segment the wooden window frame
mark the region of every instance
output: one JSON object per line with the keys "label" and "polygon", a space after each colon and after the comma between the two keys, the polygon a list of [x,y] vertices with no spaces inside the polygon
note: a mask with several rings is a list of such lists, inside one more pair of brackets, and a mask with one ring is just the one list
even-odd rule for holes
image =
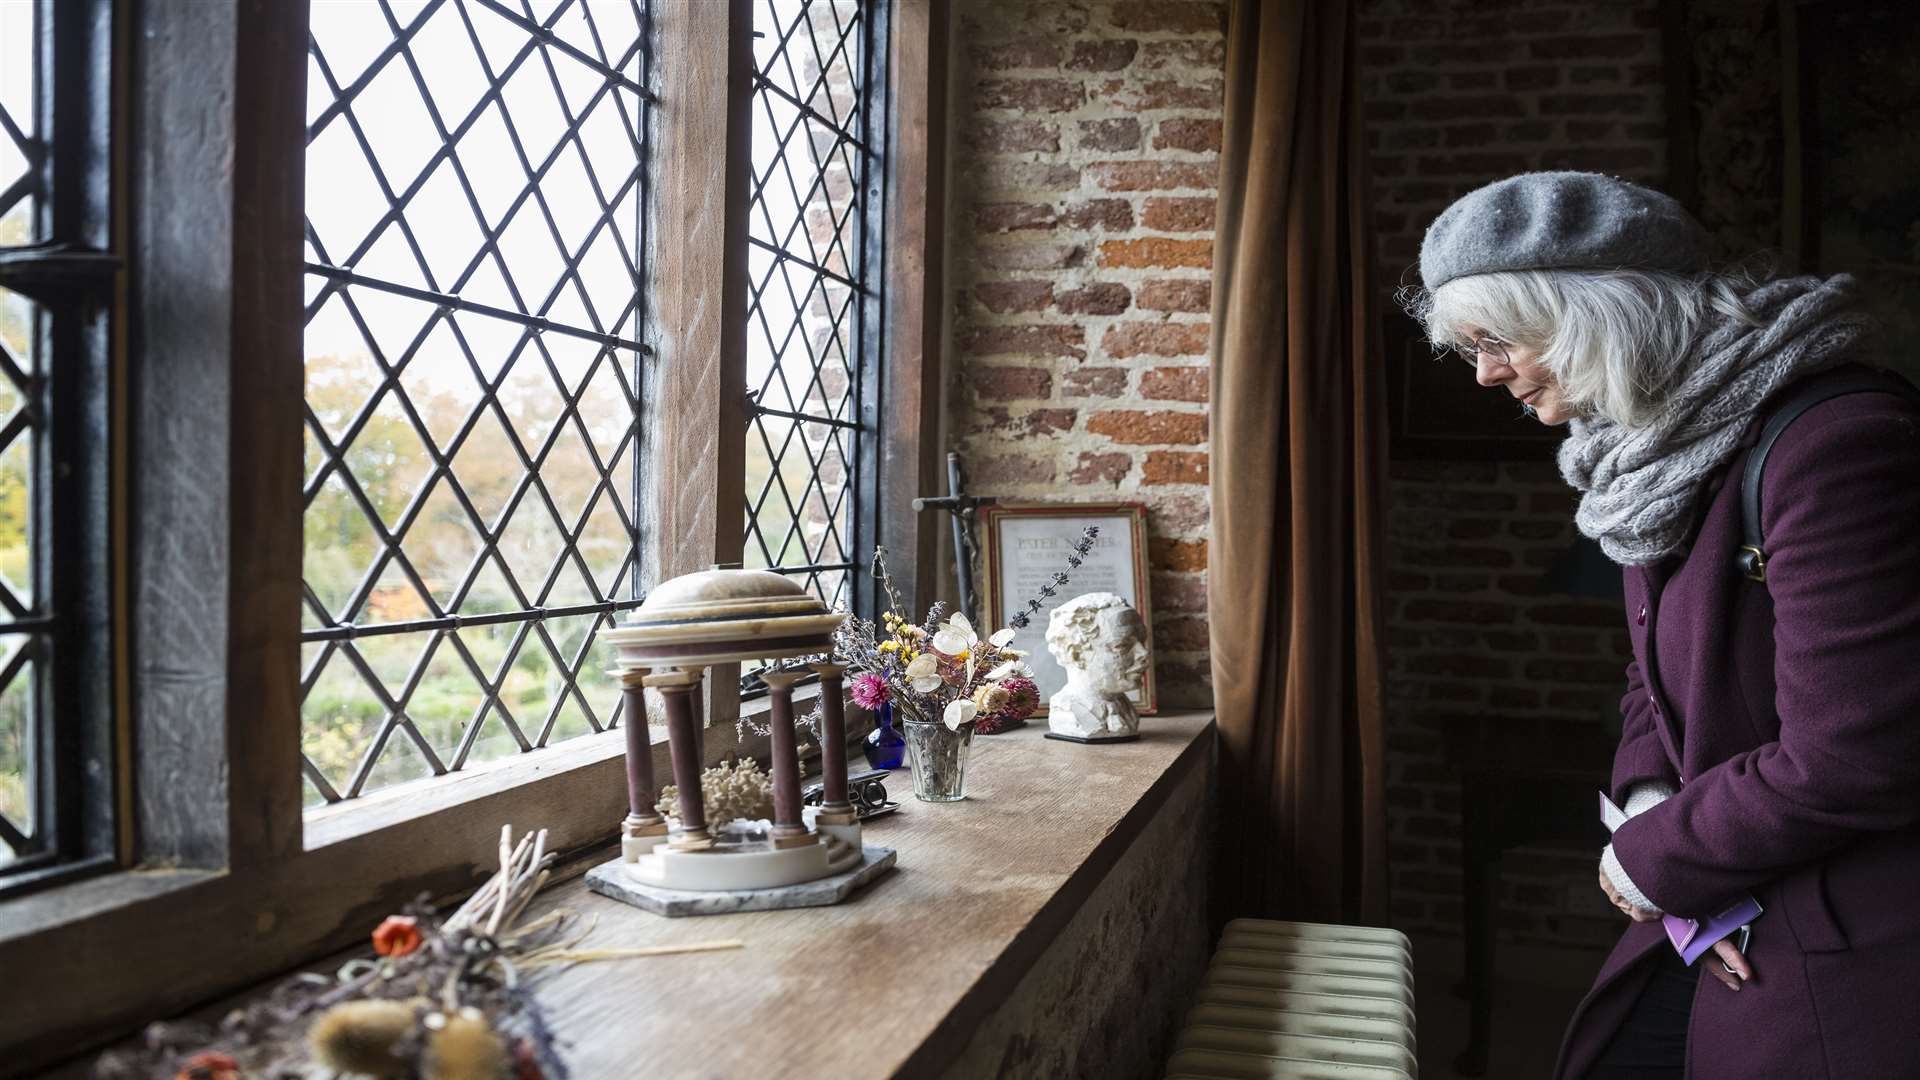
{"label": "wooden window frame", "polygon": [[[127,509],[121,535],[130,580],[123,642],[120,857],[114,870],[14,898],[0,908],[0,970],[33,974],[0,1013],[0,1075],[27,1074],[136,1028],[358,941],[385,914],[421,893],[450,898],[472,888],[493,858],[500,824],[547,827],[558,849],[609,842],[626,807],[618,730],[475,768],[401,795],[354,800],[335,816],[303,814],[299,746],[299,612],[301,580],[303,169],[306,60],[306,4],[275,0],[183,4],[122,1],[113,7],[126,102],[129,316]],[[746,170],[725,167],[747,156],[752,0],[654,0],[654,155],[648,260],[676,271],[650,275],[645,400],[677,403],[646,421],[642,553],[648,581],[738,560],[744,540],[744,444],[714,434],[744,428]],[[948,0],[893,0],[883,382],[879,406],[891,421],[879,455],[880,538],[895,554],[895,578],[915,600],[930,576],[937,533],[904,508],[938,478]],[[708,755],[759,748],[737,743],[738,672],[710,671]],[[683,253],[718,249],[723,259],[686,261]]]}

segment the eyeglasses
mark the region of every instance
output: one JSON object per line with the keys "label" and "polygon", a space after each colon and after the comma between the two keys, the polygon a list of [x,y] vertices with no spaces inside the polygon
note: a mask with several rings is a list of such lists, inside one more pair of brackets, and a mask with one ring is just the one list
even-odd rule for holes
{"label": "eyeglasses", "polygon": [[1466,362],[1477,369],[1480,356],[1484,354],[1494,360],[1499,366],[1510,366],[1511,362],[1508,355],[1508,345],[1496,338],[1484,336],[1476,340],[1451,344],[1451,349]]}

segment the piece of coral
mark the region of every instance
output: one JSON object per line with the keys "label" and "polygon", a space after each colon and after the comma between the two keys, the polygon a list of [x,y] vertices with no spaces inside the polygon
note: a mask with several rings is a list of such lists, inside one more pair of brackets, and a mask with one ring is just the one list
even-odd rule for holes
{"label": "piece of coral", "polygon": [[[701,787],[707,823],[718,825],[742,818],[752,820],[770,818],[773,812],[771,777],[760,769],[754,759],[747,758],[731,763],[723,763],[703,771]],[[678,817],[677,792],[675,785],[666,785],[661,791],[656,808],[662,815]]]}

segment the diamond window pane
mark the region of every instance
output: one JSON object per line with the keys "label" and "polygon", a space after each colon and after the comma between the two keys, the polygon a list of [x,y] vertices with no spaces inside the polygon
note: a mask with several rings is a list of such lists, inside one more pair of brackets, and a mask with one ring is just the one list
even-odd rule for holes
{"label": "diamond window pane", "polygon": [[[304,638],[315,653],[302,714],[309,798],[329,803],[604,728],[618,690],[579,662],[594,628],[635,604],[637,522],[628,509],[636,459],[643,164],[646,5],[628,0],[555,0],[547,24],[582,57],[525,25],[525,8],[468,0],[403,5],[390,0],[317,0],[310,56],[322,88],[309,105],[308,156],[307,483]],[[461,627],[462,618],[498,619],[485,628]]]}
{"label": "diamond window pane", "polygon": [[748,268],[750,297],[747,378],[756,406],[746,452],[748,515],[745,564],[790,573],[830,604],[847,604],[847,573],[856,559],[854,525],[855,467],[863,441],[875,433],[861,426],[853,403],[860,392],[855,357],[863,351],[862,301],[875,293],[861,251],[864,238],[866,170],[879,167],[866,138],[868,5],[852,0],[761,0],[756,4],[755,81]]}
{"label": "diamond window pane", "polygon": [[12,842],[33,837],[35,822],[35,764],[36,714],[32,700],[35,666],[31,660],[16,664],[20,651],[31,647],[34,635],[0,634],[0,671],[14,670],[12,678],[0,690],[0,867],[28,851],[30,844]]}

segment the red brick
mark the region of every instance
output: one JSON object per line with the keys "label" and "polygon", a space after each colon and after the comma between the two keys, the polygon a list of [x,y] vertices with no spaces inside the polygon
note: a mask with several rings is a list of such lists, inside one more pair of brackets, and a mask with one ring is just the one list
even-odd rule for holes
{"label": "red brick", "polygon": [[1218,70],[1224,67],[1225,57],[1224,40],[1157,40],[1144,43],[1140,52],[1138,66],[1143,69],[1156,70],[1168,67],[1189,67]]}
{"label": "red brick", "polygon": [[1207,569],[1209,542],[1205,539],[1176,539],[1160,537],[1149,537],[1150,563],[1156,570],[1178,572],[1202,571]]}
{"label": "red brick", "polygon": [[1127,310],[1131,302],[1131,294],[1127,286],[1117,283],[1098,283],[1070,292],[1060,294],[1057,300],[1057,306],[1060,312],[1074,314],[1115,315]]}
{"label": "red brick", "polygon": [[1059,45],[1044,40],[1026,39],[991,45],[974,45],[969,52],[975,65],[986,70],[1003,70],[1027,68],[1057,68],[1062,60]]}
{"label": "red brick", "polygon": [[1579,142],[1590,142],[1612,137],[1620,122],[1613,120],[1590,121],[1586,120],[1568,120],[1565,126],[1567,137],[1571,140]]}
{"label": "red brick", "polygon": [[1017,192],[1063,192],[1078,188],[1081,184],[1080,170],[1072,165],[1054,162],[1016,160],[986,155],[972,169],[979,195],[999,195]]}
{"label": "red brick", "polygon": [[1042,408],[1029,411],[1018,418],[1019,426],[1024,434],[1030,436],[1048,436],[1072,430],[1078,418],[1078,411],[1070,408]]}
{"label": "red brick", "polygon": [[1648,146],[1627,146],[1623,147],[1577,147],[1551,150],[1540,155],[1539,165],[1544,168],[1557,168],[1604,171],[1625,175],[1637,170],[1651,170],[1657,159],[1657,150]]}
{"label": "red brick", "polygon": [[997,243],[983,243],[975,245],[974,258],[980,266],[991,269],[1012,270],[1061,269],[1083,265],[1088,250],[1084,245],[1069,243],[1052,243],[1010,242],[1004,240]]}
{"label": "red brick", "polygon": [[1457,91],[1491,90],[1498,84],[1498,73],[1488,70],[1472,71],[1450,72],[1447,77],[1448,90]]}
{"label": "red brick", "polygon": [[1192,617],[1162,618],[1154,620],[1154,636],[1156,645],[1163,650],[1178,651],[1203,651],[1209,648],[1209,625],[1207,619]]}
{"label": "red brick", "polygon": [[1134,112],[1163,109],[1215,110],[1221,106],[1223,84],[1218,78],[1202,80],[1157,80],[1142,84],[1132,84],[1118,80],[1111,80],[1093,87],[1092,98]]}
{"label": "red brick", "polygon": [[1623,624],[1624,614],[1620,608],[1611,604],[1591,603],[1565,603],[1540,605],[1529,608],[1526,613],[1530,621],[1552,625],[1571,626],[1614,627]]}
{"label": "red brick", "polygon": [[1629,57],[1657,48],[1657,39],[1651,34],[1619,34],[1600,36],[1572,36],[1538,39],[1529,42],[1529,53],[1539,60],[1570,60],[1594,58],[1620,58]]}
{"label": "red brick", "polygon": [[1470,654],[1425,654],[1407,657],[1406,668],[1411,673],[1461,677],[1496,678],[1511,675],[1511,664],[1507,659]]}
{"label": "red brick", "polygon": [[1411,103],[1410,112],[1417,119],[1425,121],[1468,120],[1505,117],[1519,118],[1525,114],[1523,108],[1517,99],[1502,95],[1483,95],[1454,97],[1423,97]]}
{"label": "red brick", "polygon": [[1517,596],[1539,596],[1547,594],[1543,576],[1534,574],[1512,574],[1498,576],[1496,583],[1500,591]]}
{"label": "red brick", "polygon": [[1029,112],[1062,112],[1077,108],[1086,101],[1085,89],[1079,82],[1054,79],[1004,79],[1000,80],[983,80],[976,85],[974,107],[981,109],[1011,109]]}
{"label": "red brick", "polygon": [[1161,31],[1192,34],[1207,33],[1221,34],[1224,29],[1224,4],[1191,0],[1127,0],[1113,5],[1108,14],[1111,24],[1116,28],[1133,31]]}
{"label": "red brick", "polygon": [[1131,230],[1134,226],[1134,216],[1131,203],[1127,199],[1113,198],[1100,198],[1071,204],[1062,211],[1059,218],[1061,224],[1074,229],[1088,230],[1099,228],[1114,231]]}
{"label": "red brick", "polygon": [[1399,592],[1409,592],[1425,590],[1431,586],[1432,579],[1427,575],[1392,569],[1387,576],[1387,586],[1390,591]]}
{"label": "red brick", "polygon": [[1210,323],[1130,322],[1117,323],[1109,327],[1102,338],[1101,347],[1109,356],[1122,359],[1145,355],[1169,357],[1205,355],[1207,351]]}
{"label": "red brick", "polygon": [[1215,165],[1187,162],[1132,161],[1097,162],[1087,168],[1092,179],[1098,186],[1111,191],[1143,191],[1189,189],[1215,189],[1219,172]]}
{"label": "red brick", "polygon": [[1206,452],[1162,451],[1155,450],[1148,453],[1142,464],[1142,482],[1147,485],[1208,484],[1210,476],[1209,456]]}
{"label": "red brick", "polygon": [[1486,590],[1490,585],[1491,574],[1482,573],[1454,573],[1437,573],[1433,579],[1433,588],[1438,591],[1448,593],[1471,593]]}
{"label": "red brick", "polygon": [[1079,121],[1080,146],[1087,149],[1106,151],[1136,150],[1141,146],[1141,129],[1138,119],[1127,117]]}
{"label": "red brick", "polygon": [[1572,68],[1568,73],[1571,84],[1575,86],[1589,86],[1599,83],[1617,83],[1623,81],[1625,73],[1619,66],[1581,66]]}
{"label": "red brick", "polygon": [[1218,119],[1170,118],[1159,122],[1154,143],[1156,149],[1169,150],[1183,150],[1198,153],[1218,153],[1222,145],[1222,122]]}
{"label": "red brick", "polygon": [[967,371],[965,378],[979,398],[986,400],[1003,401],[1026,399],[1043,399],[1050,396],[1052,388],[1052,375],[1044,369],[1035,368],[980,367],[975,366]]}
{"label": "red brick", "polygon": [[1501,525],[1500,521],[1489,519],[1469,519],[1454,520],[1448,524],[1446,534],[1449,538],[1460,539],[1484,539],[1494,536],[1499,532]]}
{"label": "red brick", "polygon": [[1134,410],[1116,410],[1094,413],[1088,418],[1087,431],[1104,435],[1119,443],[1135,445],[1192,445],[1205,443],[1208,430],[1207,417],[1204,413]]}
{"label": "red brick", "polygon": [[1115,367],[1084,367],[1068,372],[1063,379],[1063,396],[1114,398],[1126,393],[1128,385],[1128,373],[1126,369]]}
{"label": "red brick", "polygon": [[1207,280],[1160,279],[1142,283],[1135,292],[1135,302],[1138,307],[1153,310],[1189,312],[1209,312],[1211,305],[1211,282]]}
{"label": "red brick", "polygon": [[1452,125],[1437,129],[1414,129],[1437,132],[1447,147],[1479,147],[1495,141],[1498,136],[1496,127],[1492,122]]}
{"label": "red brick", "polygon": [[1538,66],[1534,67],[1508,68],[1504,73],[1505,86],[1511,91],[1529,91],[1554,88],[1560,84],[1561,69],[1554,66]]}
{"label": "red brick", "polygon": [[1542,142],[1552,138],[1553,126],[1549,121],[1526,121],[1508,124],[1503,127],[1504,139],[1517,142]]}
{"label": "red brick", "polygon": [[1068,69],[1104,72],[1118,71],[1127,67],[1133,60],[1139,49],[1140,42],[1133,40],[1074,41],[1072,52],[1065,65]]}
{"label": "red brick", "polygon": [[1056,218],[1053,209],[1048,205],[1025,203],[985,203],[974,206],[973,219],[976,230],[988,232],[998,232],[1035,229],[1050,229],[1055,226]]}
{"label": "red brick", "polygon": [[1212,240],[1183,240],[1155,237],[1108,241],[1100,245],[1100,263],[1112,267],[1147,267],[1170,268],[1190,267],[1208,269],[1212,266]]}
{"label": "red brick", "polygon": [[1612,661],[1584,660],[1565,658],[1536,658],[1526,662],[1524,666],[1525,678],[1554,683],[1614,684],[1622,682],[1621,668]]}
{"label": "red brick", "polygon": [[1183,612],[1203,612],[1207,610],[1207,580],[1202,574],[1169,573],[1152,575],[1152,601],[1156,610]]}
{"label": "red brick", "polygon": [[1509,534],[1521,539],[1542,540],[1557,539],[1566,531],[1566,523],[1552,520],[1518,520],[1507,522],[1506,529]]}
{"label": "red brick", "polygon": [[976,283],[972,290],[975,301],[986,310],[997,313],[1036,311],[1043,310],[1053,302],[1053,288],[1051,283],[1043,281],[993,281]]}
{"label": "red brick", "polygon": [[1207,367],[1154,368],[1143,373],[1140,386],[1141,397],[1149,399],[1201,402],[1208,400],[1210,388],[1210,373]]}
{"label": "red brick", "polygon": [[1398,18],[1391,23],[1388,33],[1390,38],[1397,41],[1437,40],[1447,36],[1449,25],[1448,21],[1438,18]]}
{"label": "red brick", "polygon": [[1481,152],[1444,155],[1423,155],[1416,161],[1416,171],[1423,176],[1454,176],[1487,177],[1525,171],[1529,164],[1528,156],[1518,153]]}
{"label": "red brick", "polygon": [[1563,115],[1645,114],[1648,110],[1648,100],[1643,94],[1560,94],[1542,96],[1539,109],[1542,116]]}
{"label": "red brick", "polygon": [[990,490],[996,487],[1053,483],[1056,475],[1055,465],[1051,460],[1013,455],[986,455],[976,454],[967,461],[970,482],[978,488]]}
{"label": "red brick", "polygon": [[1456,624],[1499,625],[1511,622],[1515,612],[1513,604],[1503,602],[1424,599],[1408,599],[1401,616],[1410,622],[1431,622]]}
{"label": "red brick", "polygon": [[1051,325],[1023,324],[1019,325],[968,326],[958,334],[958,347],[963,353],[975,356],[1020,355],[1085,358],[1084,329],[1076,325]]}
{"label": "red brick", "polygon": [[1157,196],[1146,199],[1143,208],[1143,223],[1147,228],[1172,232],[1208,231],[1214,229],[1217,199],[1211,196],[1195,197],[1169,197]]}
{"label": "red brick", "polygon": [[1060,147],[1058,128],[1054,124],[1031,120],[998,120],[983,118],[974,118],[966,135],[968,144],[981,151],[1005,153],[1038,152],[1049,153],[1058,152]]}
{"label": "red brick", "polygon": [[1434,567],[1504,567],[1512,565],[1514,560],[1511,553],[1502,549],[1486,547],[1453,546],[1437,548],[1409,547],[1402,550],[1399,556],[1410,565]]}
{"label": "red brick", "polygon": [[1125,479],[1131,470],[1133,460],[1132,455],[1123,452],[1109,453],[1080,452],[1077,465],[1069,477],[1074,483],[1081,484],[1102,483],[1116,485]]}

